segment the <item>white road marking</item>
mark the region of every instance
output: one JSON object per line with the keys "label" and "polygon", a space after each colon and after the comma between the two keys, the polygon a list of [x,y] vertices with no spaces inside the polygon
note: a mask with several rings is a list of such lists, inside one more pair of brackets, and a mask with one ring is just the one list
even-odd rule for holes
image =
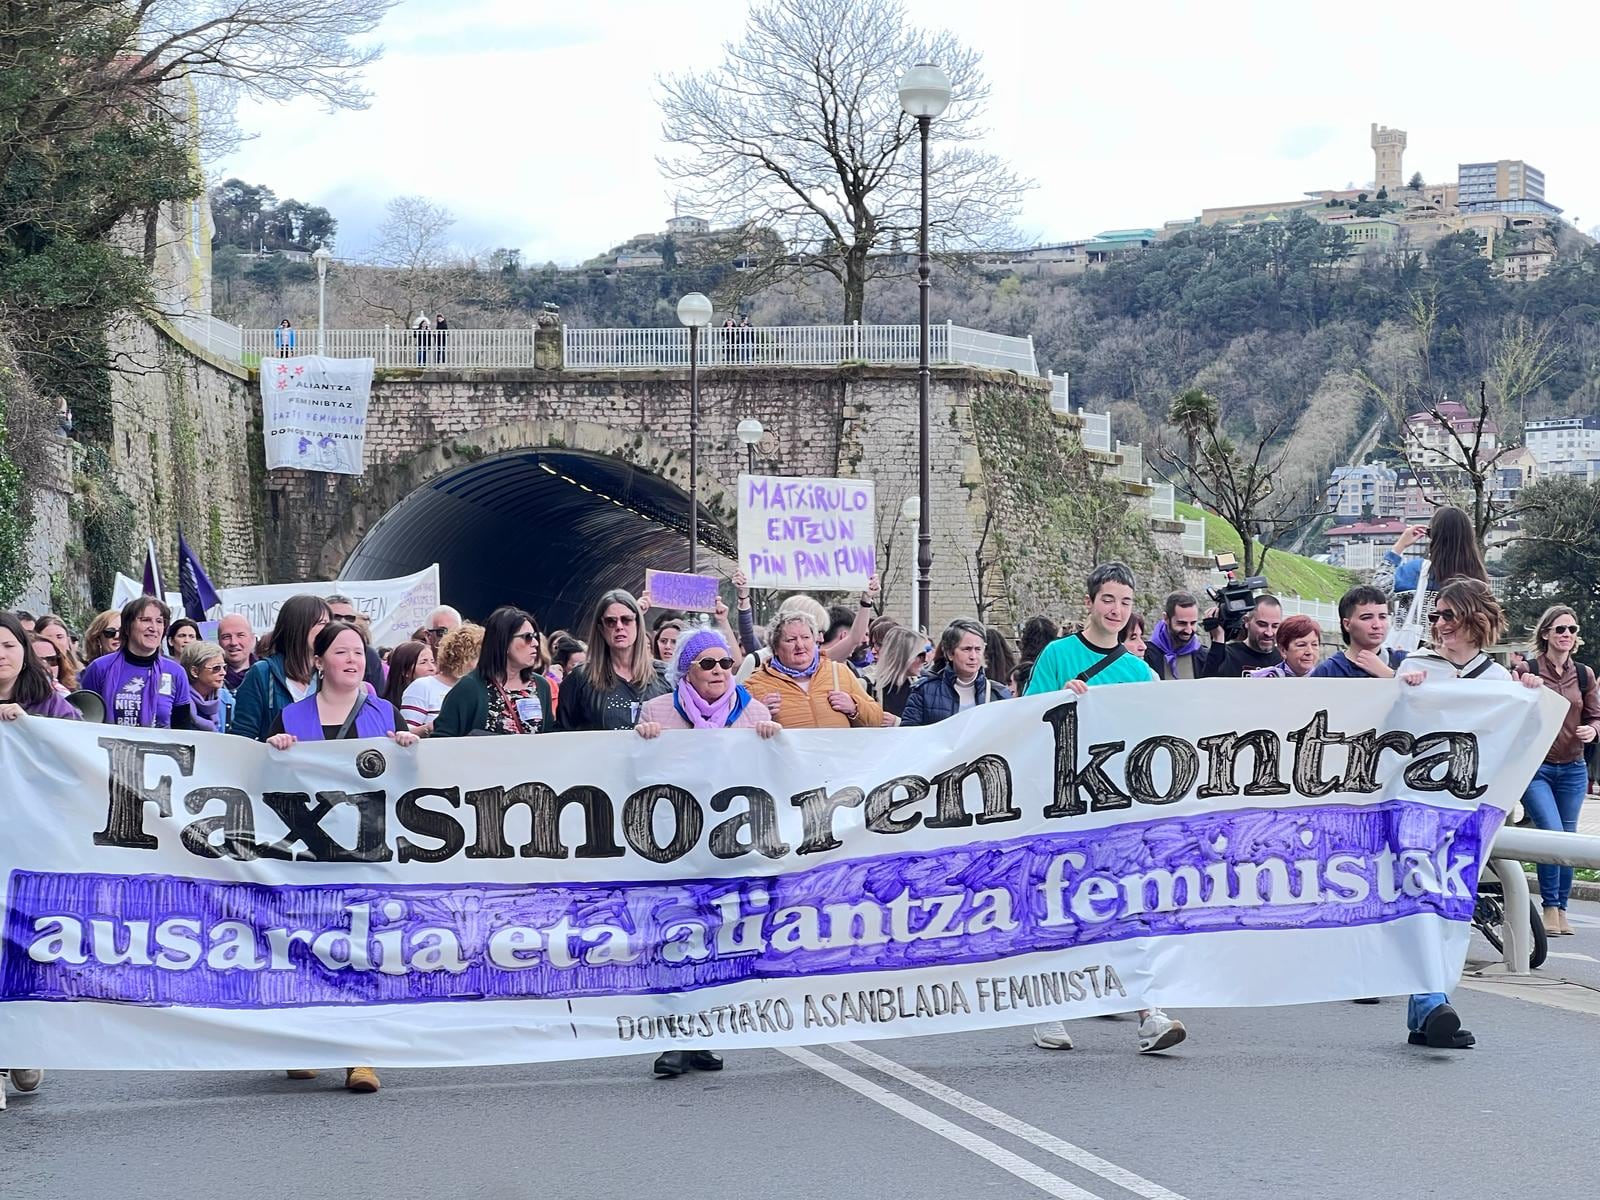
{"label": "white road marking", "polygon": [[977,1134],[963,1128],[895,1093],[854,1073],[843,1066],[803,1048],[776,1047],[779,1052],[839,1083],[851,1090],[976,1155],[1023,1181],[1060,1200],[1103,1200],[1093,1194]]}
{"label": "white road marking", "polygon": [[1589,955],[1577,952],[1570,952],[1548,951],[1548,957],[1569,960],[1580,961],[1592,963],[1600,962],[1600,960]]}
{"label": "white road marking", "polygon": [[833,1048],[904,1083],[1071,1163],[1147,1200],[1186,1200],[1182,1196],[1090,1152],[905,1066],[854,1043],[837,1043]]}
{"label": "white road marking", "polygon": [[1600,991],[1586,987],[1552,980],[1534,980],[1527,982],[1514,982],[1511,976],[1492,980],[1486,977],[1462,978],[1462,986],[1494,995],[1524,1000],[1567,1011],[1600,1016]]}

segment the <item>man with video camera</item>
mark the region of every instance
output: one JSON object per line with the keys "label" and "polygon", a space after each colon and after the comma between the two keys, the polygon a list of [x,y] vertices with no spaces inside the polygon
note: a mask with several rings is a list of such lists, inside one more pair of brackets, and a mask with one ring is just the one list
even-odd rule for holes
{"label": "man with video camera", "polygon": [[1207,612],[1203,625],[1212,638],[1212,645],[1206,661],[1206,675],[1237,678],[1277,664],[1282,660],[1276,642],[1277,629],[1282,620],[1282,606],[1277,598],[1265,592],[1266,579],[1259,575],[1236,581],[1237,560],[1230,554],[1216,556],[1217,567],[1228,577],[1224,587],[1208,589],[1208,594],[1217,604]]}

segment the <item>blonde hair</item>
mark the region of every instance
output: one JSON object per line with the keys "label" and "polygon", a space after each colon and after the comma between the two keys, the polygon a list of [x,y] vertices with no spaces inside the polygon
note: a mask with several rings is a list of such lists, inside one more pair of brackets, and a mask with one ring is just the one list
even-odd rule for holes
{"label": "blonde hair", "polygon": [[464,623],[451,630],[441,639],[435,652],[436,666],[439,673],[449,678],[458,680],[473,670],[477,663],[484,633],[483,626],[473,623]]}

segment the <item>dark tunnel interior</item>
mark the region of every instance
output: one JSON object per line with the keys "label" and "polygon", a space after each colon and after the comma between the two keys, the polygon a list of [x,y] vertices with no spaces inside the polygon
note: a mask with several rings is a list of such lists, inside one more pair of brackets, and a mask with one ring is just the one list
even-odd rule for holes
{"label": "dark tunnel interior", "polygon": [[[686,571],[688,554],[686,492],[648,472],[609,456],[557,448],[535,448],[507,452],[467,464],[432,480],[397,504],[372,527],[344,565],[339,578],[355,580],[403,576],[439,562],[442,597],[470,619],[481,620],[499,604],[516,604],[533,612],[546,630],[566,628],[582,636],[598,597],[613,586],[640,592],[647,569]],[[736,554],[730,535],[701,505],[699,519],[702,571],[707,558]]]}

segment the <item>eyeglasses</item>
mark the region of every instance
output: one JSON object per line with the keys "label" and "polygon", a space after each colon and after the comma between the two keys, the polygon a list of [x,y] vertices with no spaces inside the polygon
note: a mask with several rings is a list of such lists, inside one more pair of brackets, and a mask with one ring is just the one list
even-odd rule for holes
{"label": "eyeglasses", "polygon": [[603,625],[607,628],[616,628],[630,626],[635,623],[635,617],[630,614],[626,614],[619,616],[606,616],[602,618]]}
{"label": "eyeglasses", "polygon": [[1571,625],[1556,625],[1552,627],[1552,632],[1558,634],[1577,634],[1579,631],[1579,626],[1575,624]]}
{"label": "eyeglasses", "polygon": [[536,632],[528,631],[518,633],[512,636],[512,640],[517,641],[522,641],[526,643],[532,644],[538,636]]}
{"label": "eyeglasses", "polygon": [[1454,623],[1459,619],[1458,615],[1454,610],[1446,609],[1441,609],[1428,614],[1428,621],[1430,625],[1442,620],[1447,622]]}
{"label": "eyeglasses", "polygon": [[56,655],[45,656],[40,654],[38,657],[41,662],[47,664],[53,669],[59,665],[59,657]]}
{"label": "eyeglasses", "polygon": [[717,658],[713,657],[708,657],[697,660],[695,665],[704,671],[710,671],[719,667],[725,671],[732,670],[735,665],[734,660],[730,657]]}
{"label": "eyeglasses", "polygon": [[441,639],[451,631],[448,627],[432,627],[429,631],[437,637]]}
{"label": "eyeglasses", "polygon": [[224,663],[219,662],[204,667],[203,672],[209,674],[226,674],[226,667]]}

